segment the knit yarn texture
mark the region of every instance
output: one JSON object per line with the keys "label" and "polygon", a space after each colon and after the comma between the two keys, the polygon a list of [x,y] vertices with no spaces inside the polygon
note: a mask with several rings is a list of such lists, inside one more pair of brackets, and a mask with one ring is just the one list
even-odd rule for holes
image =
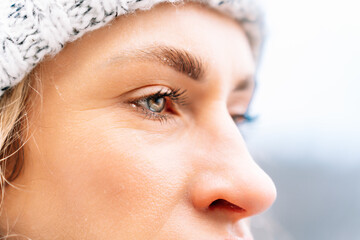
{"label": "knit yarn texture", "polygon": [[[0,0],[0,98],[6,90],[14,86],[18,83],[47,55],[56,55],[66,44],[79,38],[85,33],[103,26],[118,16],[131,13],[137,10],[147,10],[159,3],[164,2],[182,2],[182,0],[10,0]],[[207,5],[236,19],[242,24],[249,39],[255,58],[257,57],[262,37],[262,25],[261,12],[254,0],[191,0]]]}

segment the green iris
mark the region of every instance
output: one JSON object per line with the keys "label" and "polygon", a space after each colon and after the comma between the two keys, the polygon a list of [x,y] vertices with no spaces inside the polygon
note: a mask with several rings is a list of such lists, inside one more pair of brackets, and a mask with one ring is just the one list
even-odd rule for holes
{"label": "green iris", "polygon": [[151,98],[147,99],[146,103],[149,110],[153,112],[158,112],[158,113],[164,110],[166,102],[164,97],[159,97],[157,98]]}

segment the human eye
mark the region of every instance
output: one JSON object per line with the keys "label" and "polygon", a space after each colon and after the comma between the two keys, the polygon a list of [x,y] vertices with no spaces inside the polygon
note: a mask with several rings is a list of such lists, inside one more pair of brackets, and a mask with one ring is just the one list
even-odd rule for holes
{"label": "human eye", "polygon": [[234,114],[231,116],[233,120],[238,127],[240,127],[245,124],[248,123],[254,122],[257,118],[258,117],[250,115],[247,111],[246,113],[240,114]]}
{"label": "human eye", "polygon": [[152,120],[156,120],[162,123],[168,120],[173,118],[177,113],[177,105],[182,105],[186,104],[186,90],[178,89],[166,88],[162,88],[155,92],[153,88],[149,93],[145,93],[139,97],[129,100],[128,102],[131,106],[137,110],[140,110],[140,113],[147,119]]}

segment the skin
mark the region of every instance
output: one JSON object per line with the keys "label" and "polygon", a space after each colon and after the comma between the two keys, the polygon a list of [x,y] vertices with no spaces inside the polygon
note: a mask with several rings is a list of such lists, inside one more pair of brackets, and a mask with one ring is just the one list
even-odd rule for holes
{"label": "skin", "polygon": [[[24,147],[25,163],[23,173],[12,183],[18,188],[8,187],[1,219],[1,228],[4,233],[7,228],[33,239],[193,239],[199,240],[252,238],[247,225],[247,218],[265,210],[273,203],[276,194],[273,182],[254,162],[234,121],[234,115],[244,114],[251,99],[254,84],[250,77],[254,74],[255,65],[247,39],[241,26],[230,18],[200,5],[187,3],[175,6],[170,4],[159,5],[149,11],[118,18],[110,25],[87,34],[80,39],[67,45],[56,57],[44,61],[34,70],[41,78],[41,85],[35,85],[41,96],[31,95],[32,104],[29,108],[29,139]],[[200,78],[195,80],[165,64],[134,57],[134,50],[159,45],[183,49],[202,60],[204,71]],[[161,121],[144,116],[144,109],[128,101],[171,88],[186,90],[186,104],[179,104],[165,97],[167,105],[163,112],[170,119]]]}

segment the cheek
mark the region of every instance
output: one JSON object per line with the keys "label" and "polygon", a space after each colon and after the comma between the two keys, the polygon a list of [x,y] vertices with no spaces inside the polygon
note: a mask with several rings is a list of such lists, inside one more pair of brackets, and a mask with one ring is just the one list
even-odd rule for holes
{"label": "cheek", "polygon": [[184,169],[182,156],[176,153],[178,149],[182,149],[181,144],[172,144],[157,136],[132,129],[120,128],[107,129],[103,127],[88,126],[76,127],[77,131],[58,136],[52,144],[53,167],[52,171],[56,173],[59,190],[67,209],[78,216],[83,216],[96,222],[105,221],[107,225],[119,225],[119,219],[128,219],[120,224],[129,230],[135,226],[130,223],[136,223],[137,228],[142,227],[144,233],[148,230],[152,231],[165,222],[172,210],[186,192],[186,173]]}

